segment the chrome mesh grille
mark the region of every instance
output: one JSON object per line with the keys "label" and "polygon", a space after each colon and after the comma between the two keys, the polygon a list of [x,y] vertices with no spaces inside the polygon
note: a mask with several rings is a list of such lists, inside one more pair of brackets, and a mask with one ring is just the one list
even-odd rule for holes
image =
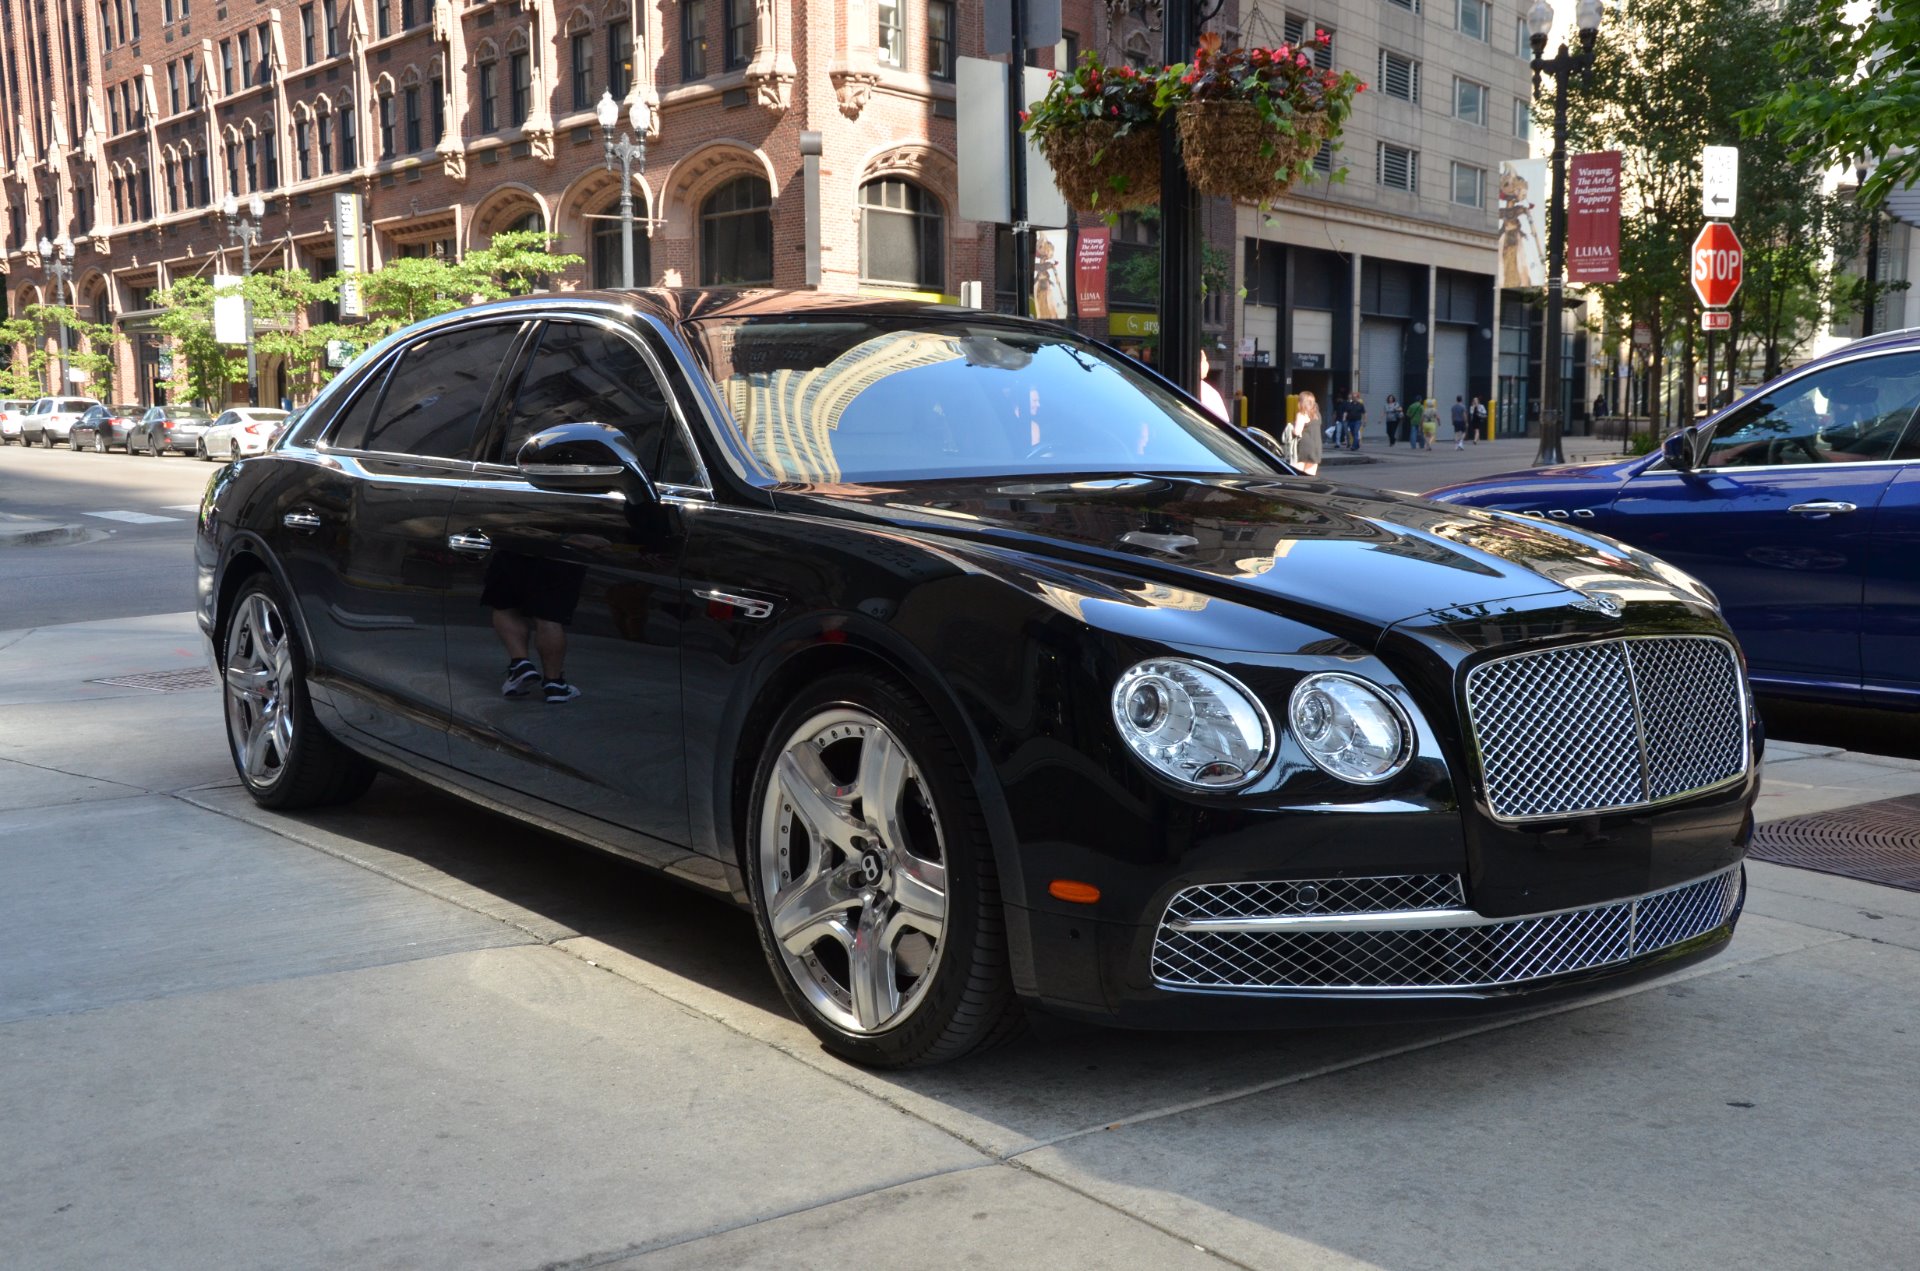
{"label": "chrome mesh grille", "polygon": [[1417,991],[1497,987],[1614,964],[1672,946],[1727,924],[1740,901],[1740,866],[1705,879],[1642,897],[1592,908],[1476,925],[1393,930],[1311,931],[1235,931],[1179,928],[1166,921],[1159,929],[1152,956],[1154,978],[1163,986],[1223,990]]}
{"label": "chrome mesh grille", "polygon": [[1512,820],[1642,806],[1737,777],[1748,765],[1744,694],[1732,647],[1707,636],[1615,640],[1510,656],[1475,667],[1466,678],[1467,715],[1476,740],[1489,805],[1497,818]]}
{"label": "chrome mesh grille", "polygon": [[1457,907],[1465,903],[1460,876],[1453,874],[1423,874],[1216,884],[1188,887],[1176,895],[1169,906],[1167,918],[1180,920],[1237,919],[1290,915],[1386,912]]}

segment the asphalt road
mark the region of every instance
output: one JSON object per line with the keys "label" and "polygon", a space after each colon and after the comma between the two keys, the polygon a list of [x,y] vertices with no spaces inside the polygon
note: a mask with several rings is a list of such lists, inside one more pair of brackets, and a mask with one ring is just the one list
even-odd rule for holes
{"label": "asphalt road", "polygon": [[0,549],[0,627],[12,628],[189,610],[193,603],[192,538],[196,506],[216,466],[183,456],[151,457],[0,446],[0,512],[88,528],[88,541],[45,547]]}

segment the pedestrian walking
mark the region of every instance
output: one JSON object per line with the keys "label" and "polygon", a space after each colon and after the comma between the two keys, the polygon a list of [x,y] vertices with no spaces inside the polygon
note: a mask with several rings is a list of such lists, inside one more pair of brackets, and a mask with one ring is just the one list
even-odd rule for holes
{"label": "pedestrian walking", "polygon": [[1209,379],[1211,370],[1209,355],[1203,347],[1199,354],[1200,381],[1198,395],[1201,404],[1210,412],[1224,422],[1229,421],[1230,417],[1226,403],[1218,388]]}
{"label": "pedestrian walking", "polygon": [[1431,450],[1439,425],[1439,408],[1435,399],[1430,396],[1425,399],[1422,414],[1423,435],[1426,449]]}
{"label": "pedestrian walking", "polygon": [[1296,416],[1288,431],[1288,450],[1291,462],[1307,475],[1316,475],[1322,458],[1323,420],[1314,394],[1308,390],[1299,394]]}
{"label": "pedestrian walking", "polygon": [[1349,449],[1356,452],[1361,448],[1361,441],[1365,423],[1366,413],[1365,399],[1356,390],[1350,397],[1349,428]]}
{"label": "pedestrian walking", "polygon": [[1470,436],[1476,445],[1479,439],[1486,434],[1486,427],[1488,420],[1488,410],[1479,397],[1472,398],[1469,414],[1470,418]]}
{"label": "pedestrian walking", "polygon": [[1457,394],[1455,402],[1450,409],[1453,429],[1456,437],[1456,450],[1465,448],[1469,416],[1463,397]]}
{"label": "pedestrian walking", "polygon": [[1388,394],[1383,407],[1384,422],[1388,444],[1390,448],[1399,440],[1406,425],[1406,415],[1395,394]]}
{"label": "pedestrian walking", "polygon": [[1422,428],[1423,404],[1418,398],[1408,403],[1405,413],[1409,444],[1411,449],[1426,449],[1426,436]]}

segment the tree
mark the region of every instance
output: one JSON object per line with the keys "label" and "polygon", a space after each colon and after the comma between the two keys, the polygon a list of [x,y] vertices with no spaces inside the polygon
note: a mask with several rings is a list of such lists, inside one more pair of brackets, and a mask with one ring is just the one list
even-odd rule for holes
{"label": "tree", "polygon": [[285,269],[253,273],[235,285],[218,288],[201,276],[182,279],[156,294],[155,328],[170,339],[174,363],[173,390],[177,396],[210,404],[225,402],[230,385],[245,381],[245,346],[219,343],[214,339],[213,312],[216,296],[243,295],[253,306],[256,355],[284,357],[291,391],[301,396],[317,382],[320,357],[328,340],[341,337],[345,329],[331,324],[309,324],[304,317],[309,307],[338,298],[338,278],[316,279],[301,271]]}
{"label": "tree", "polygon": [[1859,202],[1865,208],[1877,208],[1891,191],[1920,183],[1920,5],[1907,0],[1865,6],[1849,0],[1813,0],[1803,5],[1799,20],[1783,25],[1771,50],[1781,75],[1744,119],[1754,132],[1775,132],[1800,161],[1831,167],[1870,161],[1874,170],[1859,192]]}
{"label": "tree", "polygon": [[413,322],[482,301],[529,293],[544,286],[551,275],[585,262],[579,255],[555,255],[548,250],[556,236],[540,231],[517,231],[495,234],[489,245],[453,262],[437,257],[404,257],[391,260],[380,269],[360,276],[359,287],[368,318],[356,331],[361,339],[376,339]]}
{"label": "tree", "polygon": [[[111,394],[114,365],[113,348],[119,337],[112,325],[89,321],[67,304],[31,304],[20,315],[0,321],[0,347],[7,349],[7,364],[0,368],[0,396],[18,398],[42,396],[49,371],[59,355],[48,348],[48,333],[64,325],[68,331],[66,366],[85,372],[89,391],[105,400]],[[67,392],[69,386],[61,385],[55,392]]]}

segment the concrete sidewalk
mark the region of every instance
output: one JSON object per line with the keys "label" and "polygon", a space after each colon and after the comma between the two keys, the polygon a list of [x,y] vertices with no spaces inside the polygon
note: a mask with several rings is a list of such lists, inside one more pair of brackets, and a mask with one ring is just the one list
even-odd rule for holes
{"label": "concrete sidewalk", "polygon": [[[1499,1023],[1256,1034],[1129,1034],[1060,1027],[976,1061],[916,1074],[871,1074],[831,1060],[783,1009],[744,915],[612,860],[389,778],[353,808],[290,818],[259,812],[232,780],[215,687],[160,694],[90,681],[206,664],[190,615],[0,633],[0,1126],[0,1261],[13,1268],[1036,1267],[1506,1268],[1909,1265],[1920,1234],[1920,1107],[1909,1097],[1920,1046],[1920,895],[1755,863],[1745,920],[1727,955],[1653,984]],[[1920,791],[1920,765],[1810,747],[1772,747],[1760,815],[1768,818]]]}

